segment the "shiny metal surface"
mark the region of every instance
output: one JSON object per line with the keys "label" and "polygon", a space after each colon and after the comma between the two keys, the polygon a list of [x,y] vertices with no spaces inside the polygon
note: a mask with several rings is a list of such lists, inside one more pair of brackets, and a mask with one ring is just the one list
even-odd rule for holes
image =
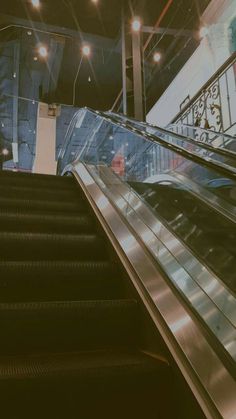
{"label": "shiny metal surface", "polygon": [[232,358],[236,361],[236,299],[227,289],[218,278],[203,265],[194,256],[158,219],[147,206],[133,191],[127,184],[122,183],[120,179],[108,168],[104,166],[98,168],[94,167],[88,166],[89,170],[104,191],[120,210],[134,230],[142,240],[166,273],[172,282],[181,292],[207,325]]}
{"label": "shiny metal surface", "polygon": [[[127,222],[118,212],[88,171],[84,164],[78,162],[65,170],[71,170],[82,187],[93,209],[102,225],[140,295],[157,327],[204,412],[207,418],[218,418],[232,419],[236,417],[236,382],[215,352],[207,340],[198,321],[183,303],[181,298],[174,292],[165,279],[153,259],[148,255],[142,242],[129,228]],[[142,237],[147,240],[151,230],[142,222]],[[176,280],[182,281],[182,271],[176,271]],[[116,205],[121,207],[124,202],[117,197]],[[162,251],[161,247],[155,249],[160,255]],[[125,204],[128,212],[127,204]]]}
{"label": "shiny metal surface", "polygon": [[168,173],[171,175],[177,180],[183,184],[188,188],[190,192],[194,194],[201,200],[206,203],[210,206],[217,209],[220,213],[228,218],[234,222],[236,222],[236,206],[232,205],[228,202],[222,199],[211,191],[207,190],[200,185],[193,181],[187,177],[182,173],[178,173],[175,171]]}
{"label": "shiny metal surface", "polygon": [[[192,188],[191,192],[196,194],[226,216],[234,221],[236,216],[236,182],[234,173],[230,170],[225,170],[219,161],[221,171],[218,173],[218,167],[200,153],[196,158],[189,149],[184,151],[176,144],[167,143],[163,138],[159,139],[152,135],[148,125],[138,129],[134,126],[125,124],[125,117],[117,123],[118,116],[92,111],[86,108],[77,112],[73,119],[66,138],[64,149],[61,153],[58,166],[59,174],[65,165],[75,160],[75,156],[81,160],[91,164],[101,164],[102,162],[111,167],[118,163],[124,166],[125,180],[150,181],[150,177],[170,174],[174,171],[174,177],[181,181],[181,176],[185,176],[186,185]],[[231,188],[230,194],[225,194],[223,189],[218,184],[216,194],[215,189],[208,188],[208,182],[212,180],[221,181],[223,174]],[[135,124],[139,124],[136,120]]]}
{"label": "shiny metal surface", "polygon": [[[193,155],[200,157],[209,161],[216,165],[220,164],[220,166],[231,169],[234,174],[236,165],[236,154],[219,147],[215,146],[209,142],[199,140],[190,136],[188,132],[184,133],[175,129],[171,129],[174,125],[170,125],[170,130],[168,129],[158,127],[148,123],[139,121],[123,115],[119,115],[109,112],[106,115],[111,116],[116,120],[121,122],[125,127],[124,121],[126,121],[128,126],[129,126],[142,131],[143,135],[148,134],[152,135],[155,139],[156,136],[157,141],[161,139],[165,140],[169,144],[177,145],[181,149],[186,151],[190,150]],[[193,131],[197,128],[191,127],[191,130]],[[207,130],[203,130],[204,132]]]}

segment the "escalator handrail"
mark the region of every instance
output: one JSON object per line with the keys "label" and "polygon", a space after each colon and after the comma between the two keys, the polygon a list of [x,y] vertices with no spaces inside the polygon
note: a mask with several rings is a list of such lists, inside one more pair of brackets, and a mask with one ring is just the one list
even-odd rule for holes
{"label": "escalator handrail", "polygon": [[[145,250],[140,241],[128,226],[115,207],[105,195],[103,190],[92,177],[88,170],[88,166],[80,161],[75,161],[64,169],[64,174],[71,172],[81,186],[91,206],[124,266],[155,324],[165,341],[171,353],[207,417],[211,418],[222,417],[232,417],[235,405],[235,382],[233,373],[226,360],[222,355],[221,351],[218,352],[209,336],[204,332],[199,318],[189,314],[189,309],[180,296],[173,289],[166,280],[165,276],[157,267],[150,255]],[[220,380],[213,379],[220,374]],[[144,263],[146,268],[145,275],[143,268]],[[124,238],[132,237],[131,241]],[[127,243],[131,244],[127,249]],[[222,403],[222,392],[224,396]],[[107,209],[104,211],[104,204]],[[168,304],[165,302],[168,297]],[[143,264],[139,264],[142,259]]]}
{"label": "escalator handrail", "polygon": [[[219,136],[225,137],[231,140],[235,141],[236,139],[236,137],[230,135],[223,132],[219,132],[201,127],[187,124],[179,123],[172,123],[167,126],[168,127],[183,127],[192,128],[197,130],[197,129],[203,132],[205,132],[211,134],[215,134],[216,137]],[[156,126],[149,123],[147,124],[151,126],[153,126],[155,129],[156,127]],[[231,152],[235,154],[236,153],[230,150]],[[160,128],[158,127],[157,127],[158,129]]]}
{"label": "escalator handrail", "polygon": [[[146,122],[145,123],[138,121],[137,121],[133,118],[128,117],[127,119],[135,122],[146,127],[146,126],[154,129],[158,131],[162,132],[167,135],[171,135],[176,138],[186,142],[194,145],[198,145],[201,149],[204,149],[211,152],[215,154],[226,156],[236,160],[236,153],[231,151],[232,150],[226,150],[221,148],[215,147],[209,144],[203,143],[203,142],[193,138],[184,136],[184,135],[171,131],[165,128],[162,128]],[[197,127],[189,126],[182,124],[185,127],[189,127],[195,129],[199,127]],[[216,133],[213,131],[207,130],[211,133]],[[227,136],[231,139],[236,139],[230,136]],[[122,119],[123,115],[119,114],[118,114]],[[178,126],[177,124],[172,124],[170,125],[174,125]],[[113,112],[112,115],[116,116]],[[220,132],[219,135],[223,135]],[[152,135],[156,136],[156,133]],[[199,128],[202,130],[204,129]]]}
{"label": "escalator handrail", "polygon": [[[106,119],[111,122],[122,126],[128,130],[135,132],[139,136],[146,139],[146,140],[160,145],[177,153],[181,155],[189,160],[191,160],[196,163],[205,165],[211,169],[222,173],[222,174],[227,176],[231,179],[235,181],[236,179],[236,169],[230,168],[222,163],[210,160],[207,158],[198,155],[177,145],[172,144],[168,143],[164,140],[159,137],[152,134],[146,133],[128,123],[121,123],[118,117],[117,119],[113,116],[111,116],[104,112],[101,112],[90,110],[94,113]],[[169,131],[166,132],[170,135]]]}
{"label": "escalator handrail", "polygon": [[[169,128],[174,127],[172,128],[178,127],[184,129],[188,129],[198,130],[203,134],[210,135],[214,134],[214,137],[210,138],[210,142],[212,142],[216,139],[220,137],[224,137],[222,141],[228,141],[227,145],[230,141],[236,141],[236,137],[230,136],[231,135],[226,135],[222,133],[218,133],[214,131],[205,129],[200,127],[197,127],[185,124],[171,124],[166,128]],[[203,141],[205,140],[199,140],[193,137],[190,136],[186,139],[193,140],[196,144],[203,145],[205,148],[212,147],[214,151],[213,152],[215,153],[224,155],[232,159],[236,159],[236,151],[228,149],[227,149],[225,143],[221,146],[210,146],[212,145]],[[172,132],[176,134],[176,132],[172,131],[170,132]],[[178,135],[182,135],[180,134],[178,133]]]}
{"label": "escalator handrail", "polygon": [[[96,116],[98,116],[116,125],[121,126],[130,131],[152,143],[158,144],[178,154],[195,163],[203,165],[217,172],[219,172],[223,175],[235,181],[236,179],[236,170],[231,169],[227,166],[219,162],[214,162],[208,158],[203,157],[196,154],[177,145],[172,144],[167,142],[159,137],[152,134],[146,133],[128,123],[121,123],[119,118],[102,111],[94,111],[93,109],[86,107],[85,109]],[[66,147],[69,145],[66,141]],[[74,121],[77,118],[73,118]],[[171,133],[167,131],[169,135]],[[76,112],[75,117],[77,113]]]}

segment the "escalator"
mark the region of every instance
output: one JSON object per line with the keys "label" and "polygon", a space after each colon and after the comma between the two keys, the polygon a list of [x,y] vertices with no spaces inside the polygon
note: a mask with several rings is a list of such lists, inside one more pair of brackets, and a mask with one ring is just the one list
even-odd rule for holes
{"label": "escalator", "polygon": [[[0,400],[4,418],[76,418],[91,419],[95,417],[111,418],[173,419],[234,418],[236,409],[235,400],[236,320],[235,305],[235,253],[233,244],[235,239],[235,183],[233,169],[183,149],[177,144],[165,144],[164,139],[155,139],[150,135],[107,115],[84,109],[73,117],[58,163],[58,176],[35,175],[5,172],[0,173],[1,242],[0,280],[1,336]],[[208,181],[221,179],[223,173],[232,183],[229,194],[209,192]]]}
{"label": "escalator", "polygon": [[215,148],[222,149],[229,152],[229,154],[234,153],[235,155],[236,147],[236,140],[235,136],[226,134],[228,133],[214,131],[210,129],[206,129],[201,127],[197,127],[186,124],[179,123],[173,124],[168,125],[167,129],[183,136],[192,138],[194,140],[213,145]]}
{"label": "escalator", "polygon": [[[111,418],[183,418],[177,398],[178,388],[174,391],[174,375],[169,361],[160,350],[153,354],[147,354],[147,342],[144,314],[137,296],[127,284],[127,276],[113,251],[83,193],[74,178],[1,172],[0,179],[1,230],[0,293],[1,327],[0,388],[1,412],[3,419],[24,418],[92,418],[96,417]],[[195,409],[190,417],[205,417]]]}
{"label": "escalator", "polygon": [[203,202],[181,185],[176,182],[174,180],[152,184],[144,183],[130,182],[130,185],[154,211],[157,215],[167,226],[172,231],[178,236],[205,265],[209,266],[212,271],[236,294],[235,270],[236,262],[236,248],[235,250],[236,234],[235,223],[223,216]]}

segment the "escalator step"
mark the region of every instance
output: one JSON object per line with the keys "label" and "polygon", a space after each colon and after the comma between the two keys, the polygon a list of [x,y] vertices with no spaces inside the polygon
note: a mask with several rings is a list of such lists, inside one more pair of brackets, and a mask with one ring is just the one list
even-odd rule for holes
{"label": "escalator step", "polygon": [[16,261],[0,262],[0,302],[47,301],[106,299],[121,298],[123,291],[123,283],[118,272],[116,267],[107,261],[85,261],[81,262],[67,261],[40,261],[36,262],[28,261],[19,262]]}
{"label": "escalator step", "polygon": [[[100,380],[101,374],[104,375],[104,379],[108,381],[110,386],[113,377],[120,378],[126,375],[134,384],[143,385],[136,382],[137,375],[141,374],[150,376],[155,375],[157,370],[160,374],[169,368],[167,363],[162,360],[155,360],[140,352],[134,352],[107,350],[97,350],[99,351],[59,353],[54,353],[30,355],[26,358],[23,356],[5,356],[0,359],[0,384],[6,380],[38,380],[47,378],[70,377],[77,377],[82,387],[90,386],[90,379],[94,384],[94,380]],[[112,385],[117,386],[121,385],[117,380],[113,380]],[[128,384],[124,380],[122,386]],[[134,371],[130,375],[130,369]]]}
{"label": "escalator step", "polygon": [[171,408],[170,403],[172,388],[171,384],[172,378],[170,368],[166,362],[154,359],[137,352],[124,352],[99,351],[86,353],[49,354],[24,357],[7,357],[0,360],[0,401],[3,408],[6,404],[9,418],[80,418],[93,419],[97,417],[123,419],[133,418],[166,419],[174,418],[170,413]]}
{"label": "escalator step", "polygon": [[55,214],[44,212],[35,213],[19,211],[6,212],[0,211],[0,230],[15,232],[21,232],[25,231],[30,232],[55,233],[81,233],[94,231],[95,227],[93,219],[88,215],[83,213],[81,214]]}
{"label": "escalator step", "polygon": [[87,206],[84,200],[78,198],[78,199],[72,201],[46,201],[25,199],[9,198],[0,197],[0,208],[3,210],[21,209],[33,211],[38,211],[63,212],[82,212],[87,210]]}
{"label": "escalator step", "polygon": [[81,234],[77,235],[73,234],[57,234],[35,233],[30,233],[0,232],[0,256],[1,260],[23,260],[27,259],[32,260],[61,260],[65,259],[74,260],[80,260],[89,258],[95,260],[104,259],[107,254],[104,248],[104,242],[101,238],[94,234]]}
{"label": "escalator step", "polygon": [[62,352],[67,351],[71,351],[92,350],[115,347],[125,347],[134,346],[138,343],[139,331],[137,305],[136,301],[132,300],[98,300],[92,301],[51,302],[5,303],[0,303],[0,332],[1,342],[0,351],[1,355],[27,354],[56,351]]}
{"label": "escalator step", "polygon": [[58,201],[63,200],[74,200],[79,198],[77,197],[83,195],[81,190],[75,186],[73,189],[63,188],[55,188],[51,187],[47,188],[37,187],[27,187],[20,185],[21,186],[13,185],[0,184],[0,195],[2,198],[17,199],[17,198],[25,200],[32,200],[36,199],[37,200],[50,201],[54,200]]}
{"label": "escalator step", "polygon": [[57,188],[63,187],[68,188],[75,187],[76,183],[75,179],[72,177],[48,175],[35,174],[19,172],[5,171],[0,171],[0,183],[3,184],[21,185],[24,187],[28,185],[32,185],[44,187],[59,187]]}

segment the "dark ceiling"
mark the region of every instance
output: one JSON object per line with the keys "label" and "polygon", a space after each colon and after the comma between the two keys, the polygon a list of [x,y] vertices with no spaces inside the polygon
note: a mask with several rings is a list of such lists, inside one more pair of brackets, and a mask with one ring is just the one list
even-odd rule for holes
{"label": "dark ceiling", "polygon": [[[167,5],[168,0],[98,0],[95,5],[92,0],[40,0],[41,6],[39,10],[33,8],[30,0],[7,0],[0,3],[0,25],[3,27],[9,24],[24,26],[32,26],[43,31],[59,32],[66,35],[63,47],[60,52],[60,62],[53,64],[60,67],[57,76],[57,83],[51,91],[49,97],[43,96],[42,99],[46,100],[72,104],[74,82],[81,59],[81,43],[87,42],[91,45],[92,53],[89,60],[83,60],[80,68],[76,85],[76,105],[81,106],[87,105],[94,108],[105,109],[111,108],[121,88],[121,46],[120,37],[122,4],[124,3],[126,9],[140,15],[145,25],[153,26]],[[153,36],[145,52],[145,73],[147,93],[147,108],[149,109],[161,94],[199,43],[194,37],[189,38],[168,35],[164,33]],[[164,28],[185,29],[196,30],[199,26],[199,18],[210,0],[173,0],[163,17],[160,26]],[[40,71],[42,74],[48,71],[47,63],[32,61],[35,49],[39,42],[49,44],[49,50],[52,50],[50,36],[38,31],[30,37],[25,35],[27,30],[12,28],[2,31],[0,26],[0,42],[19,38],[21,42],[21,71],[26,66],[28,72]],[[152,53],[156,50],[160,51],[163,57],[159,65],[153,64]],[[26,94],[25,89],[22,85],[22,95]],[[143,35],[144,44],[148,35]],[[56,58],[59,46],[54,52]]]}
{"label": "dark ceiling", "polygon": [[[162,16],[159,26],[163,29],[162,33],[153,35],[144,53],[144,67],[147,107],[147,111],[154,104],[198,45],[199,40],[192,36],[178,36],[182,29],[193,31],[199,28],[201,14],[211,0],[97,0],[97,5],[91,0],[40,0],[41,4],[40,10],[35,10],[29,0],[0,0],[0,141],[11,151],[11,142],[18,142],[19,167],[24,170],[31,169],[34,157],[37,114],[37,101],[64,103],[61,109],[61,115],[57,121],[57,152],[62,144],[69,122],[77,107],[87,106],[102,110],[111,109],[122,87],[121,24],[121,11],[123,2],[129,16],[133,14],[141,16],[144,25],[154,26],[158,19]],[[48,52],[48,59],[40,59],[37,50],[39,44],[46,45]],[[84,42],[91,46],[91,57],[82,59],[81,48]],[[153,62],[153,51],[160,51],[163,57],[158,65]],[[175,35],[168,34],[168,29],[178,29]],[[144,34],[142,43],[146,43],[148,35]],[[119,100],[116,109],[120,110]],[[130,16],[126,21],[129,26]],[[14,164],[9,160],[8,165]]]}
{"label": "dark ceiling", "polygon": [[95,34],[107,37],[115,38],[118,34],[120,27],[120,20],[122,0],[100,0],[96,6],[91,0],[41,0],[41,4],[40,11],[32,7],[30,0],[9,0],[4,2],[0,6],[1,13],[8,14],[24,19],[29,19],[47,24],[58,26]]}

